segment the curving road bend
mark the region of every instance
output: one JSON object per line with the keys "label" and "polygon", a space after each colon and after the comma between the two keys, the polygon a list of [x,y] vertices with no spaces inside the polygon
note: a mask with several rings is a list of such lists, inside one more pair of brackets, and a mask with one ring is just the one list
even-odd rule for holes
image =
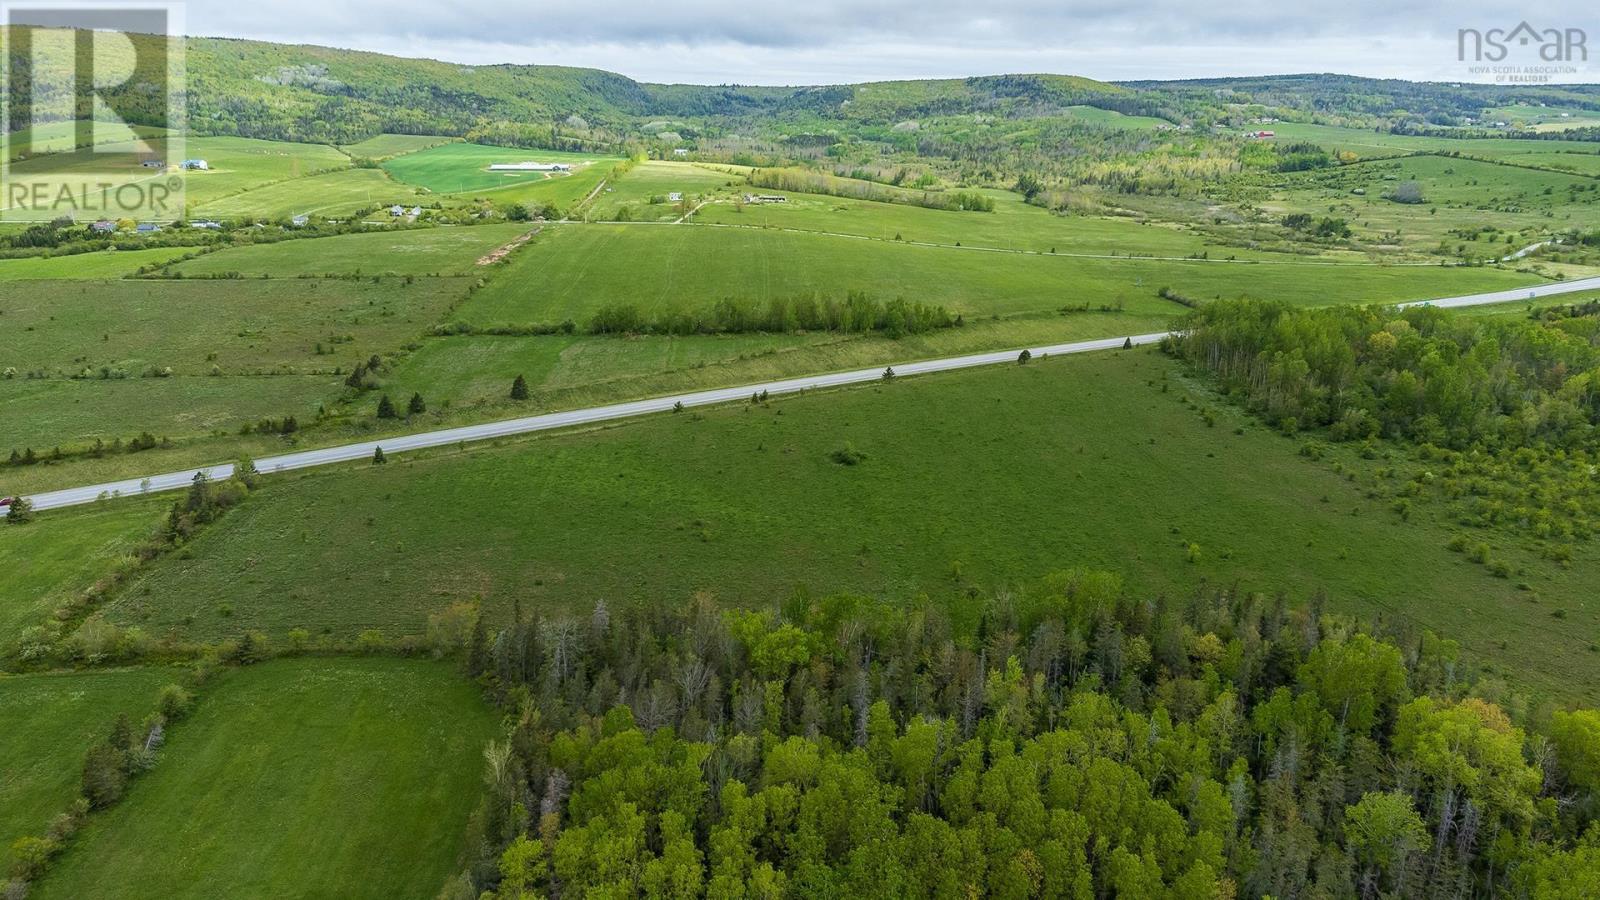
{"label": "curving road bend", "polygon": [[[386,455],[419,449],[486,440],[597,423],[670,411],[679,405],[687,408],[747,400],[754,394],[780,395],[878,381],[885,371],[876,367],[688,393],[480,424],[285,454],[256,460],[256,468],[263,474],[369,459],[380,445]],[[29,495],[36,511],[91,503],[103,498],[134,496],[186,488],[200,472],[215,481],[232,476],[232,463]],[[1430,305],[1451,308],[1526,300],[1588,290],[1600,290],[1600,277],[1531,286],[1527,288],[1410,302],[1400,306]],[[1017,362],[1021,349],[969,355],[891,365],[897,377]],[[1027,348],[1032,357],[1075,354],[1157,342],[1167,335],[1161,332]]]}

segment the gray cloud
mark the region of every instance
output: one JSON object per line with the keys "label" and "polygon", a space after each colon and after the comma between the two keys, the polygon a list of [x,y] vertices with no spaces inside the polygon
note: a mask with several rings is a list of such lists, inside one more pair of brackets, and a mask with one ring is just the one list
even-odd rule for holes
{"label": "gray cloud", "polygon": [[1144,0],[1136,4],[1106,0],[982,0],[976,3],[951,0],[823,0],[779,6],[736,0],[685,0],[600,9],[567,3],[466,0],[448,4],[418,0],[284,0],[270,4],[244,4],[228,0],[189,0],[189,33],[325,44],[470,63],[554,63],[605,68],[650,81],[806,83],[1045,70],[1112,79],[1160,78],[1317,71],[1416,78],[1460,78],[1452,69],[1455,31],[1462,27],[1508,27],[1525,18],[1541,27],[1590,27],[1600,53],[1600,30],[1593,14],[1573,3],[1542,1],[1511,8],[1485,0],[1464,0],[1448,6],[1419,0],[1349,0],[1336,6],[1268,0],[1199,4],[1189,0]]}

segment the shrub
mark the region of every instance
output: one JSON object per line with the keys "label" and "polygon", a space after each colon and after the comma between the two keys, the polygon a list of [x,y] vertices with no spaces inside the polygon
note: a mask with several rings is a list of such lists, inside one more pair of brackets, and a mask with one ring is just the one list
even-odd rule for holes
{"label": "shrub", "polygon": [[185,717],[192,709],[193,701],[193,695],[180,685],[174,684],[169,684],[161,689],[158,699],[158,709],[161,715],[169,721],[178,721]]}

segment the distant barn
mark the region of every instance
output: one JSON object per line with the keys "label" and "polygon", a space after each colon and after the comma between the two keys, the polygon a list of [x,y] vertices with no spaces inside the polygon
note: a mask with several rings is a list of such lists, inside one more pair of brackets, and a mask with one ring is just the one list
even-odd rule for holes
{"label": "distant barn", "polygon": [[569,172],[573,166],[563,163],[542,163],[530,161],[525,162],[492,164],[488,167],[490,172]]}

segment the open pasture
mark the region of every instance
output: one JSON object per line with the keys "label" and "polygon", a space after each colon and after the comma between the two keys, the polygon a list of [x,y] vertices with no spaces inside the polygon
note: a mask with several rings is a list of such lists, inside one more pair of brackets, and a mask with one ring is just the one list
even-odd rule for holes
{"label": "open pasture", "polygon": [[[1407,599],[1402,614],[1548,683],[1565,678],[1583,694],[1600,693],[1588,647],[1600,610],[1585,602],[1596,554],[1585,548],[1570,572],[1507,547],[1545,603],[1571,610],[1559,628],[1530,613],[1527,595],[1444,548],[1454,529],[1427,509],[1402,522],[1366,485],[1296,453],[1298,443],[1257,427],[1182,378],[1177,366],[1151,350],[1078,357],[903,380],[831,393],[649,418],[589,433],[556,436],[276,481],[193,543],[193,559],[164,559],[106,608],[110,620],[159,632],[212,637],[245,629],[420,632],[430,611],[478,595],[500,617],[520,598],[524,609],[583,608],[594,601],[672,603],[707,589],[727,603],[768,604],[797,586],[898,598],[1029,579],[1061,567],[1117,568],[1140,592],[1184,592],[1203,579],[1303,597],[1325,588],[1335,608],[1373,614],[1398,595]],[[865,456],[844,466],[833,454],[848,447]],[[1209,427],[1195,404],[1212,409],[1218,427]]]}
{"label": "open pasture", "polygon": [[724,297],[758,302],[816,292],[840,298],[853,289],[884,299],[900,298],[942,305],[967,317],[1047,312],[1086,304],[1160,315],[1180,314],[1183,307],[1156,295],[1163,286],[1195,300],[1240,296],[1269,297],[1304,305],[1408,300],[1519,286],[1530,281],[1527,275],[1497,269],[1355,265],[1339,268],[1291,263],[1241,263],[1128,259],[1081,259],[927,246],[846,237],[711,225],[568,225],[550,228],[513,256],[510,263],[458,310],[454,317],[473,324],[588,322],[596,310],[609,304],[630,303],[646,315],[707,309]]}
{"label": "open pasture", "polygon": [[432,898],[455,868],[465,843],[469,815],[478,800],[483,746],[495,732],[495,718],[474,687],[442,663],[381,659],[278,660],[223,675],[205,690],[191,716],[171,729],[158,766],[132,784],[124,801],[90,822],[30,895],[38,900],[54,898],[175,898],[319,896],[350,898]]}
{"label": "open pasture", "polygon": [[295,239],[225,249],[175,266],[173,270],[187,276],[223,274],[237,272],[249,276],[295,277],[303,275],[343,274],[448,275],[486,274],[487,270],[478,260],[536,227],[529,223],[505,223],[464,227],[409,228],[307,239]]}
{"label": "open pasture", "polygon": [[95,378],[140,377],[152,369],[171,369],[174,375],[257,374],[328,371],[374,353],[390,351],[424,332],[467,287],[462,278],[426,278],[409,285],[399,281],[308,279],[57,281],[31,283],[27,291],[0,291],[0,314],[7,326],[7,339],[0,347],[0,369]]}
{"label": "open pasture", "polygon": [[218,219],[286,219],[296,215],[343,217],[360,210],[398,203],[409,204],[418,200],[415,190],[389,180],[381,170],[350,168],[270,183],[248,190],[190,204],[192,216]]}
{"label": "open pasture", "polygon": [[459,138],[435,135],[389,134],[382,134],[354,144],[346,145],[339,148],[353,158],[362,158],[383,161],[407,154],[429,149],[440,145],[459,141]]}
{"label": "open pasture", "polygon": [[64,811],[78,794],[83,758],[92,743],[105,737],[118,715],[124,714],[136,722],[156,707],[159,687],[172,680],[173,674],[158,668],[0,676],[0,749],[0,867],[10,870],[13,842],[20,837],[41,835],[56,815]]}
{"label": "open pasture", "polygon": [[132,275],[144,266],[163,264],[195,252],[197,247],[158,247],[138,250],[112,250],[48,257],[25,257],[0,260],[0,282],[24,280],[82,279],[96,280]]}
{"label": "open pasture", "polygon": [[530,161],[573,164],[574,170],[597,161],[594,155],[554,151],[496,147],[466,143],[454,142],[407,154],[388,161],[383,167],[395,180],[423,188],[432,193],[449,194],[492,191],[533,183],[569,178],[570,174],[538,172],[489,172],[490,164]]}

